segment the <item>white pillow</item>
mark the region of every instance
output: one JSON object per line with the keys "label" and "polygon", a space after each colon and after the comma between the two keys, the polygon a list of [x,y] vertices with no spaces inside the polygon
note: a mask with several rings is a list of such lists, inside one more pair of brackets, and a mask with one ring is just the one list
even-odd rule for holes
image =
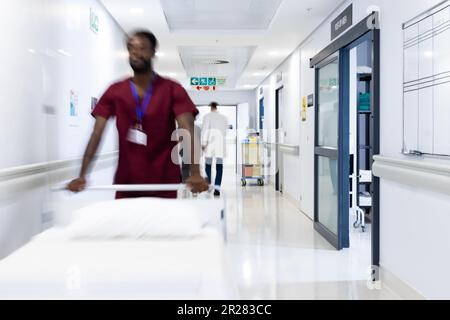
{"label": "white pillow", "polygon": [[97,203],[78,210],[74,213],[71,223],[66,230],[71,238],[80,239],[115,239],[119,238],[132,239],[161,238],[188,238],[197,236],[202,233],[202,224],[192,204],[184,203],[174,200],[150,198],[138,198],[136,199],[124,199]]}

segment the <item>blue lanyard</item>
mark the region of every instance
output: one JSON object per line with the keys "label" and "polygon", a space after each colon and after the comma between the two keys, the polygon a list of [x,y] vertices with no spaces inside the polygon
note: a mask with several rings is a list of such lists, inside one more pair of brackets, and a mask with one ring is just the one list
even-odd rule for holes
{"label": "blue lanyard", "polygon": [[139,102],[139,96],[135,85],[130,79],[130,85],[132,92],[136,105],[136,114],[138,122],[138,124],[142,124],[143,122],[144,115],[149,106],[150,103],[152,98],[153,92],[153,83],[150,85],[143,100],[143,102],[141,106]]}

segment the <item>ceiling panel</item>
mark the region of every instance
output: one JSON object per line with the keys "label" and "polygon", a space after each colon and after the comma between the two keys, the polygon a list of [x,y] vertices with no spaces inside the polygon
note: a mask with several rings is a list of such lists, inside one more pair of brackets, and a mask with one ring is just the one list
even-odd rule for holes
{"label": "ceiling panel", "polygon": [[[213,0],[100,0],[127,33],[135,29],[146,28],[152,30],[160,41],[159,54],[155,62],[155,69],[162,74],[169,75],[191,89],[187,73],[202,72],[209,66],[204,66],[197,70],[190,64],[180,58],[180,48],[185,46],[202,48],[217,47],[219,51],[228,48],[256,47],[249,62],[241,73],[234,89],[247,89],[257,87],[303,40],[333,11],[340,12],[348,4],[343,0],[224,0],[220,1]],[[209,67],[214,75],[219,72],[227,73],[240,68],[229,66],[224,70],[218,70],[219,66]],[[167,15],[170,11],[174,25],[169,28]],[[184,25],[176,30],[176,18]],[[217,57],[223,57],[226,52],[220,51]],[[243,62],[236,63],[241,66],[248,61],[243,57]],[[185,69],[184,63],[191,66],[190,70]],[[127,54],[125,46],[123,54]],[[263,29],[250,29],[257,27]]]}
{"label": "ceiling panel", "polygon": [[160,0],[170,31],[189,30],[263,30],[268,29],[279,7],[283,0],[185,0]]}
{"label": "ceiling panel", "polygon": [[[224,88],[232,88],[236,86],[237,81],[249,62],[257,46],[229,47],[180,46],[178,48],[182,62],[188,76],[191,77],[210,77],[214,76],[227,78],[227,86]],[[227,61],[227,64],[214,64],[216,61]]]}

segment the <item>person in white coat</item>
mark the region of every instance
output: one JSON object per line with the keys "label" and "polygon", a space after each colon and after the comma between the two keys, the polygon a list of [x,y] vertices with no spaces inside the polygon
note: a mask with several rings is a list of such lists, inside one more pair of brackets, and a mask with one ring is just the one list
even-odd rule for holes
{"label": "person in white coat", "polygon": [[[218,103],[213,102],[210,104],[211,112],[206,115],[203,120],[202,131],[202,145],[205,156],[205,170],[209,180],[212,184],[212,176],[211,170],[214,157],[216,160],[216,174],[214,186],[220,187],[222,183],[223,171],[223,160],[226,156],[226,137],[228,126],[228,121],[226,117],[218,112]],[[220,192],[215,190],[215,196],[220,196]]]}

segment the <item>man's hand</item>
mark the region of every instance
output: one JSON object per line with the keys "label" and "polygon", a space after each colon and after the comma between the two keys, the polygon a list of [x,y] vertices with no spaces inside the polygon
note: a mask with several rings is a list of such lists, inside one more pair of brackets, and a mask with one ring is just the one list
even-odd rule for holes
{"label": "man's hand", "polygon": [[194,193],[201,193],[209,190],[209,184],[205,178],[204,178],[199,174],[195,174],[193,175],[192,175],[186,180],[186,184],[189,190]]}
{"label": "man's hand", "polygon": [[77,193],[83,191],[86,187],[86,179],[82,177],[81,177],[71,181],[67,186],[67,190]]}

